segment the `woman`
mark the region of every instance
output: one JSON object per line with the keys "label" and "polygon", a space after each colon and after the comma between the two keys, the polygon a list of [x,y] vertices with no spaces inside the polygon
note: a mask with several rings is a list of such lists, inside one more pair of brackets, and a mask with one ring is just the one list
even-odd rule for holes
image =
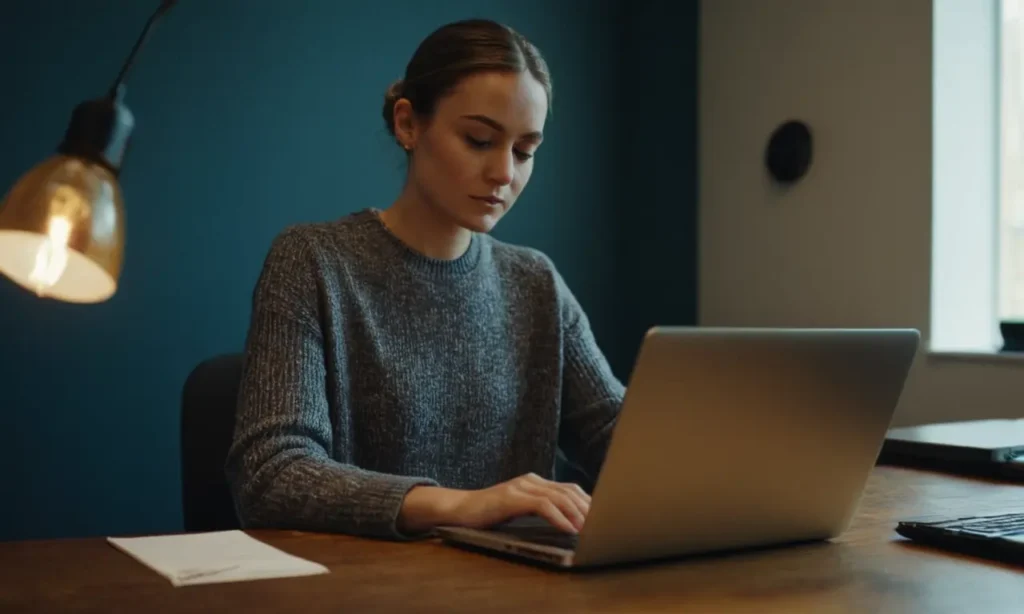
{"label": "woman", "polygon": [[383,115],[388,128],[408,156],[407,182],[396,201],[383,211],[365,209],[332,222],[290,227],[274,240],[255,289],[234,442],[226,466],[242,525],[310,530],[399,539],[422,535],[439,525],[487,527],[521,515],[539,515],[569,533],[583,526],[591,499],[578,485],[552,481],[557,449],[592,478],[599,472],[624,392],[597,346],[586,316],[549,259],[538,251],[501,242],[487,234],[513,205],[530,178],[551,100],[550,74],[539,51],[517,32],[490,21],[470,20],[443,26],[421,43],[401,80],[386,93]]}

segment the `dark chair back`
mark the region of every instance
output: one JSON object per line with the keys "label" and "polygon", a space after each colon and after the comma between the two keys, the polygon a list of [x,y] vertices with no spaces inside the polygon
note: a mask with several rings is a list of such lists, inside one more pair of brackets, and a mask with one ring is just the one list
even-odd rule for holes
{"label": "dark chair back", "polygon": [[240,527],[224,472],[225,460],[232,441],[235,419],[236,403],[241,375],[243,355],[239,354],[226,354],[207,359],[196,366],[187,378],[183,388],[181,418],[181,459],[182,499],[185,530],[190,532],[235,529]]}

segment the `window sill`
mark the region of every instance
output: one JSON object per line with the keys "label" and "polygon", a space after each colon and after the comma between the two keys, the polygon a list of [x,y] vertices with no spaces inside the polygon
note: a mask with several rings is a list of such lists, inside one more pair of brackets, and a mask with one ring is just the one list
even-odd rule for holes
{"label": "window sill", "polygon": [[986,350],[982,349],[937,349],[929,348],[926,355],[930,361],[983,363],[1008,364],[1024,364],[1024,352],[1002,352],[997,349]]}

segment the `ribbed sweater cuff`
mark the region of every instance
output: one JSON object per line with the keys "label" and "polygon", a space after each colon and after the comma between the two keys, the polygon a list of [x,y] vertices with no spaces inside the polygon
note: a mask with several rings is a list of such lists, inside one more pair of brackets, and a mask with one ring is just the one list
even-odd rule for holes
{"label": "ribbed sweater cuff", "polygon": [[399,530],[398,521],[405,497],[410,490],[417,486],[440,486],[437,482],[427,478],[399,476],[381,476],[368,491],[367,495],[359,500],[358,504],[362,508],[359,514],[360,522],[370,522],[372,526],[363,526],[361,532],[378,535],[398,540],[412,540],[428,536],[430,534],[408,534]]}

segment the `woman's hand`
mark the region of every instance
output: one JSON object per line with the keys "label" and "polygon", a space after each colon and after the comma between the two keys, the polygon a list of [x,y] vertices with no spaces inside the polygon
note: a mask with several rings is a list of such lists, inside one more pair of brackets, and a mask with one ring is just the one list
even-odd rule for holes
{"label": "woman's hand", "polygon": [[578,533],[582,528],[589,510],[591,498],[577,485],[550,481],[531,473],[485,489],[469,491],[422,486],[411,489],[405,499],[399,518],[399,530],[415,533],[428,530],[436,526],[446,525],[476,528],[486,528],[521,516],[536,515],[545,519],[554,526],[568,533]]}

